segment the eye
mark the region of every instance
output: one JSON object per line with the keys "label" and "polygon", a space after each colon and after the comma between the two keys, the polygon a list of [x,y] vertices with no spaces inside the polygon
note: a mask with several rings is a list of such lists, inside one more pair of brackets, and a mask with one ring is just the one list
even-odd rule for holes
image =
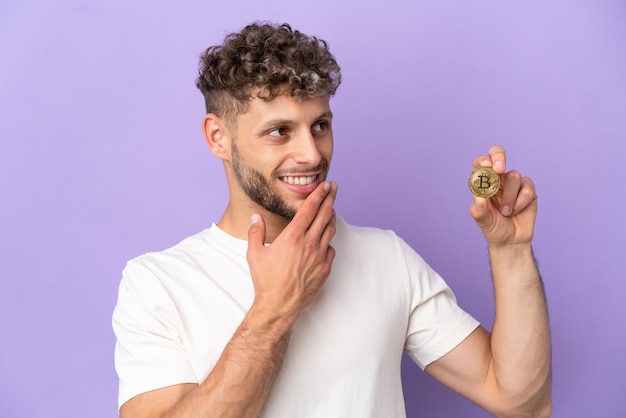
{"label": "eye", "polygon": [[283,137],[288,134],[288,128],[284,127],[279,127],[274,129],[269,132],[269,135],[273,137],[277,137],[278,138]]}
{"label": "eye", "polygon": [[313,125],[313,131],[316,132],[323,132],[328,130],[330,125],[327,121],[319,121]]}

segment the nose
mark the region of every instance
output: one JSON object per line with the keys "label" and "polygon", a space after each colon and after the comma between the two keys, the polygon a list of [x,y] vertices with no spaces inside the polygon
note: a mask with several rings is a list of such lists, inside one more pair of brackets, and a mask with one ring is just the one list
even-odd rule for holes
{"label": "nose", "polygon": [[310,131],[303,132],[296,136],[292,141],[292,157],[296,163],[301,164],[317,165],[321,161],[322,157],[319,149],[319,145]]}

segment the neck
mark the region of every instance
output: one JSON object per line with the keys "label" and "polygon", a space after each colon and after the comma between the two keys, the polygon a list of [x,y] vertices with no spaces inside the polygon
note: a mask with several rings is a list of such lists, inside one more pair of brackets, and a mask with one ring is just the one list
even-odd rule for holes
{"label": "neck", "polygon": [[265,224],[266,230],[265,243],[272,243],[288,224],[290,222],[284,218],[267,211],[255,205],[251,205],[243,208],[235,208],[230,201],[222,217],[217,225],[225,232],[239,239],[247,240],[250,221],[252,214],[257,213],[262,216]]}

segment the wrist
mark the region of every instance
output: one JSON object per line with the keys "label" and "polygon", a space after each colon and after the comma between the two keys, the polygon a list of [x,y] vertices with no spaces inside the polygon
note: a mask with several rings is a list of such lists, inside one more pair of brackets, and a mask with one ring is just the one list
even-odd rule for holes
{"label": "wrist", "polygon": [[528,256],[534,259],[533,253],[532,246],[531,242],[523,242],[525,243],[507,244],[503,245],[489,244],[489,251],[490,255],[494,256],[503,257],[512,257],[514,258]]}
{"label": "wrist", "polygon": [[520,269],[524,270],[536,264],[531,243],[524,243],[522,244],[514,244],[502,246],[489,246],[489,255],[492,267],[492,270],[515,272]]}
{"label": "wrist", "polygon": [[273,303],[269,303],[263,300],[255,299],[244,320],[250,328],[260,329],[270,334],[278,336],[289,334],[298,316],[296,312],[287,308],[284,304],[279,306]]}

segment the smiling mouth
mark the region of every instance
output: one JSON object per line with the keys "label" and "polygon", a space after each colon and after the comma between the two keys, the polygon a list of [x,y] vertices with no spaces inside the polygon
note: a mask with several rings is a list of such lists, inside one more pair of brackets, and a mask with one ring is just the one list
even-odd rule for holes
{"label": "smiling mouth", "polygon": [[317,175],[314,175],[310,176],[284,176],[280,177],[280,180],[291,185],[298,185],[302,186],[307,185],[311,183],[316,180],[318,176]]}

